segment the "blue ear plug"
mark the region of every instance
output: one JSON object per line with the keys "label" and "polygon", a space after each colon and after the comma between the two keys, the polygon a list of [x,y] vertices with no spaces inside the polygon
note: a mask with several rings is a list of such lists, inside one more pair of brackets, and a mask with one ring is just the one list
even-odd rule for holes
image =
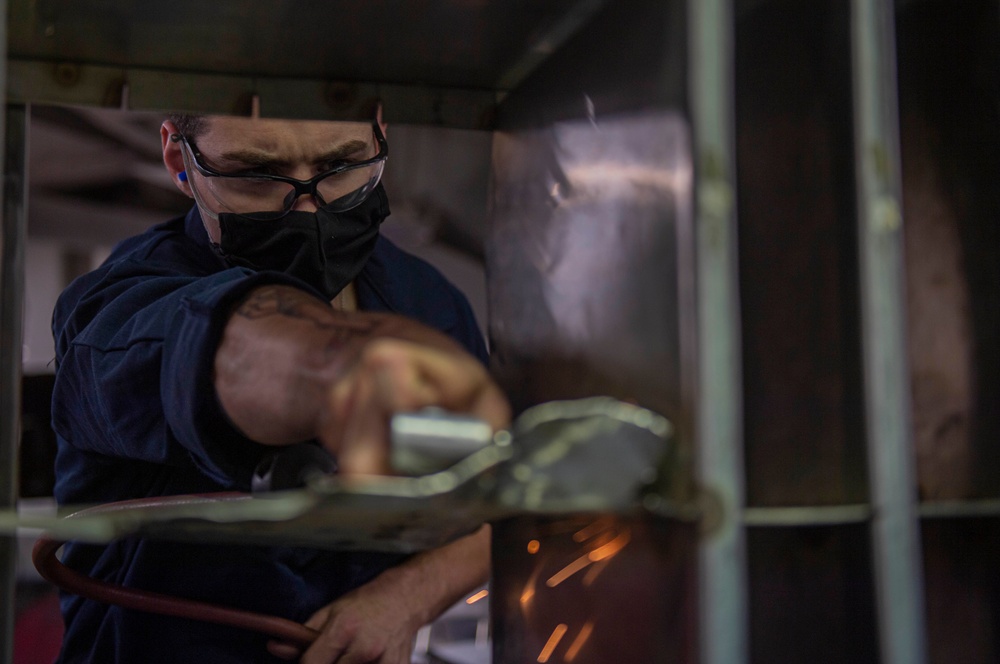
{"label": "blue ear plug", "polygon": [[187,182],[188,178],[187,177],[186,171],[180,171],[177,176],[180,182]]}

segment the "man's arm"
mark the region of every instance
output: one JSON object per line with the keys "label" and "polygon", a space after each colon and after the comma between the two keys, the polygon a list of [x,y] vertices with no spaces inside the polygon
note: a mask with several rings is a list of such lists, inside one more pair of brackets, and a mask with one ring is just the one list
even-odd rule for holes
{"label": "man's arm", "polygon": [[[318,299],[289,287],[271,286],[256,289],[235,309],[226,327],[215,361],[215,383],[221,404],[233,423],[252,439],[275,446],[317,437],[336,455],[343,473],[388,473],[388,422],[391,414],[433,405],[481,417],[496,429],[506,425],[511,414],[506,400],[480,363],[446,336],[401,317],[383,314],[337,312]],[[322,633],[303,658],[303,662],[376,662],[398,664],[409,662],[415,632],[489,577],[489,529],[486,525],[475,534],[415,556],[318,611],[307,623]],[[293,646],[273,643],[268,648],[277,656],[294,658],[301,652]]]}
{"label": "man's arm", "polygon": [[[483,526],[477,533],[437,549],[416,555],[397,567],[387,570],[370,582],[319,610],[305,624],[321,633],[300,660],[304,664],[326,664],[334,662],[376,662],[380,664],[410,664],[416,630],[435,619],[445,610],[488,579],[489,571],[489,526]],[[273,655],[285,659],[296,659],[302,652],[295,646],[271,642],[267,648]]]}
{"label": "man's arm", "polygon": [[336,454],[343,472],[384,472],[388,418],[394,412],[415,410],[430,405],[480,416],[497,428],[505,426],[510,412],[505,399],[481,365],[446,336],[408,319],[388,314],[338,312],[314,296],[287,286],[266,286],[254,290],[233,310],[215,358],[215,386],[221,405],[231,420],[247,437],[264,444],[285,445],[317,437]]}

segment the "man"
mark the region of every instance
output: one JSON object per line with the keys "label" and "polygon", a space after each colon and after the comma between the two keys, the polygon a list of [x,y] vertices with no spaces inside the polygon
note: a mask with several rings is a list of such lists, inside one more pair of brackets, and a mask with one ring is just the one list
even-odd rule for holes
{"label": "man", "polygon": [[[387,151],[381,117],[369,124],[178,116],[161,127],[164,163],[178,187],[196,202],[189,213],[121,243],[101,268],[75,281],[59,299],[53,318],[58,360],[52,419],[59,438],[56,496],[61,503],[104,502],[152,496],[249,489],[253,472],[277,447],[315,439],[336,455],[341,472],[386,473],[387,422],[391,413],[435,405],[480,416],[498,429],[509,419],[509,405],[483,368],[484,346],[465,298],[430,266],[390,245],[377,231],[388,210],[380,178]],[[268,547],[208,546],[124,539],[104,547],[69,545],[63,559],[70,566],[115,583],[297,619],[322,632],[302,662],[408,662],[415,631],[488,576],[488,533],[484,530],[439,549],[409,557]],[[60,661],[140,662],[245,662],[295,658],[300,650],[245,631],[121,609],[67,596],[61,601],[67,629]]]}

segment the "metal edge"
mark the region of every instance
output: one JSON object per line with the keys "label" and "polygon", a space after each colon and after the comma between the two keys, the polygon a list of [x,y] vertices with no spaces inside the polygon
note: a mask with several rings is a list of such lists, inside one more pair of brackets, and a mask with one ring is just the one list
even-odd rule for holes
{"label": "metal edge", "polygon": [[[6,104],[0,115],[5,143],[3,158],[4,175],[2,233],[0,237],[0,507],[13,509],[17,498],[17,453],[20,435],[22,336],[24,293],[24,244],[26,236],[25,182],[27,171],[27,113],[25,107]],[[0,662],[10,662],[13,656],[14,595],[17,552],[16,536],[0,536],[0,645]]]}
{"label": "metal edge", "polygon": [[533,41],[523,55],[499,77],[496,85],[499,102],[507,92],[515,88],[523,81],[554,52],[580,29],[601,9],[607,4],[609,0],[581,0],[549,29]]}
{"label": "metal edge", "polygon": [[900,199],[901,191],[898,114],[895,68],[895,33],[892,0],[851,0],[851,14],[854,114],[863,357],[865,378],[866,427],[873,515],[872,534],[881,659],[886,664],[921,664],[926,661],[924,600],[919,526],[916,513],[916,488],[908,394],[909,378],[906,356]]}
{"label": "metal edge", "polygon": [[134,110],[250,115],[256,107],[263,116],[339,120],[370,120],[377,102],[383,102],[386,121],[393,123],[422,124],[463,129],[493,129],[496,105],[495,91],[420,85],[387,84],[359,81],[336,81],[279,77],[263,77],[171,71],[134,67],[120,67],[16,58],[8,61],[7,101],[106,107]]}
{"label": "metal edge", "polygon": [[744,524],[748,527],[761,528],[786,527],[831,526],[865,523],[871,520],[873,515],[871,506],[867,504],[850,504],[846,505],[777,507],[760,507],[746,508],[743,513]]}
{"label": "metal edge", "polygon": [[743,476],[740,321],[738,291],[735,191],[733,42],[734,36],[732,0],[692,0],[688,1],[690,89],[696,171],[695,249],[696,253],[697,324],[699,332],[696,427],[697,433],[697,465],[700,482],[720,502],[720,524],[703,539],[699,552],[700,658],[706,664],[734,664],[748,660],[748,607],[745,533],[741,517],[745,493]]}

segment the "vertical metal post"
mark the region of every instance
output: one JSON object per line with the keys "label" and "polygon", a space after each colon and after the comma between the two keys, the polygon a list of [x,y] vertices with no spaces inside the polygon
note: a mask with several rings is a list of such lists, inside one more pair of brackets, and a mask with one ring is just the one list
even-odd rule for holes
{"label": "vertical metal post", "polygon": [[886,664],[921,664],[926,661],[925,628],[922,563],[917,516],[914,457],[908,395],[901,226],[901,186],[898,105],[896,95],[895,34],[893,0],[852,0],[852,42],[854,77],[855,143],[859,233],[862,324],[868,452],[873,514],[872,531],[880,633],[881,660]]}
{"label": "vertical metal post", "polygon": [[690,91],[696,166],[696,268],[699,329],[697,423],[697,463],[701,484],[719,500],[722,521],[704,539],[700,552],[700,651],[705,664],[734,664],[748,660],[748,614],[745,538],[742,515],[745,494],[743,472],[740,327],[736,246],[733,47],[734,31],[731,0],[693,0],[688,3],[690,46]]}
{"label": "vertical metal post", "polygon": [[[6,107],[5,134],[2,234],[0,238],[0,509],[12,508],[16,505],[17,487],[17,455],[20,433],[22,337],[24,290],[24,243],[26,235],[26,218],[24,205],[26,162],[26,110],[24,106]],[[17,551],[16,536],[0,537],[0,662],[9,663],[13,657],[13,641],[15,566]]]}

